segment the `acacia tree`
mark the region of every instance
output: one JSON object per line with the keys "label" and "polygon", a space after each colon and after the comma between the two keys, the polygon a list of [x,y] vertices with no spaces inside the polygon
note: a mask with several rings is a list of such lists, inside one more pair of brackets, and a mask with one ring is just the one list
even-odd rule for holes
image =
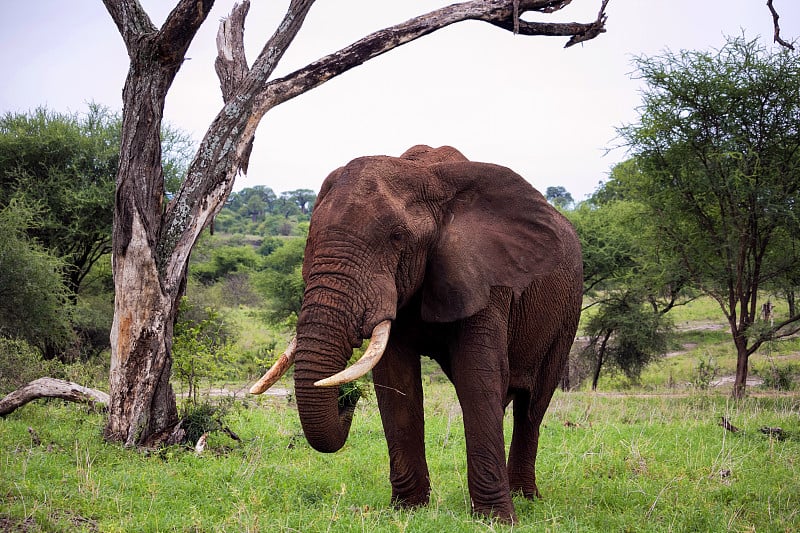
{"label": "acacia tree", "polygon": [[602,185],[589,199],[567,214],[581,240],[584,268],[584,309],[595,308],[588,315],[583,330],[589,342],[579,356],[592,366],[592,389],[596,390],[602,368],[609,367],[620,370],[631,380],[637,380],[643,368],[665,353],[667,340],[671,326],[667,315],[670,310],[691,300],[687,276],[678,257],[661,243],[651,222],[647,206],[635,201],[625,189],[631,175],[638,171],[633,159],[613,167],[610,180]]}
{"label": "acacia tree", "polygon": [[119,116],[100,106],[91,103],[86,114],[62,114],[40,108],[30,113],[8,113],[0,118],[0,206],[6,206],[14,197],[38,204],[38,224],[27,231],[30,235],[64,262],[63,273],[65,283],[75,299],[84,278],[99,259],[111,251],[112,215],[110,205],[118,159]]}
{"label": "acacia tree", "polygon": [[796,310],[774,322],[758,321],[760,292],[780,280],[800,279],[796,250],[798,243],[796,204],[800,186],[800,56],[788,50],[770,54],[758,41],[730,38],[717,53],[696,52],[668,53],[656,58],[638,58],[638,69],[646,83],[639,122],[620,129],[635,155],[640,173],[629,173],[627,191],[648,207],[648,216],[657,229],[665,249],[679,258],[693,285],[716,300],[727,319],[737,355],[736,376],[732,395],[737,398],[744,395],[748,370],[748,358],[766,341],[800,332],[800,316]]}
{"label": "acacia tree", "polygon": [[103,0],[126,45],[131,64],[123,91],[123,112],[120,161],[117,177],[112,243],[115,307],[111,337],[110,406],[105,438],[130,446],[154,444],[167,438],[178,417],[174,394],[169,384],[173,327],[181,296],[185,289],[185,276],[190,252],[201,231],[209,224],[230,193],[237,173],[246,170],[255,130],[266,111],[374,57],[447,26],[466,20],[480,20],[523,35],[571,36],[567,46],[591,39],[604,31],[606,0],[602,0],[596,20],[586,23],[541,23],[521,19],[527,12],[552,13],[568,5],[570,0],[475,0],[447,6],[371,34],[345,48],[281,78],[271,79],[276,67],[301,26],[314,0],[291,0],[285,17],[251,65],[246,61],[243,44],[243,25],[249,2],[234,7],[230,17],[222,21],[217,38],[218,56],[216,64],[225,103],[205,134],[180,190],[170,199],[165,198],[159,134],[165,98],[195,34],[210,12],[214,0],[180,0],[158,29],[137,0]]}

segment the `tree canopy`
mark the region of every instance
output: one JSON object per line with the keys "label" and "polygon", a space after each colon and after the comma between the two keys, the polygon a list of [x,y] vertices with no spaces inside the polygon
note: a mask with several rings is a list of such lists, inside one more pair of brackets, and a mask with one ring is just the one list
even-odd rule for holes
{"label": "tree canopy", "polygon": [[638,73],[646,83],[638,121],[619,129],[635,158],[635,170],[617,177],[613,190],[644,205],[643,215],[653,222],[656,238],[667,254],[677,257],[692,285],[718,302],[729,323],[738,358],[734,394],[741,397],[745,387],[748,357],[766,340],[797,333],[800,315],[794,314],[775,324],[757,324],[760,292],[781,280],[797,279],[799,264],[796,251],[798,222],[796,203],[800,182],[800,56],[786,48],[772,53],[756,40],[729,38],[725,46],[714,52],[693,51],[669,52],[653,57],[636,58]]}
{"label": "tree canopy", "polygon": [[96,261],[111,250],[112,211],[114,184],[119,155],[119,116],[93,103],[85,115],[56,113],[40,108],[29,114],[6,113],[0,120],[0,206],[7,205],[14,198],[24,198],[41,206],[40,223],[28,232],[43,245],[65,261],[64,278],[72,294],[77,293],[81,282]]}
{"label": "tree canopy", "polygon": [[[63,273],[66,285],[73,295],[79,291],[82,282],[96,262],[111,251],[111,241],[115,180],[119,159],[121,118],[117,113],[96,104],[89,104],[86,113],[61,113],[42,108],[26,113],[7,113],[0,118],[0,207],[8,205],[15,197],[38,206],[37,224],[27,229],[29,235],[64,262]],[[164,182],[167,193],[180,187],[193,144],[187,133],[165,125],[162,131]]]}
{"label": "tree canopy", "polygon": [[567,209],[574,205],[574,201],[572,195],[562,186],[550,186],[546,188],[545,196],[548,202],[561,209]]}
{"label": "tree canopy", "polygon": [[0,208],[0,268],[0,337],[23,340],[43,351],[65,346],[72,338],[70,319],[72,307],[69,301],[70,294],[61,277],[63,262],[30,237],[28,232],[36,228],[39,215],[36,209],[14,198],[8,205]]}

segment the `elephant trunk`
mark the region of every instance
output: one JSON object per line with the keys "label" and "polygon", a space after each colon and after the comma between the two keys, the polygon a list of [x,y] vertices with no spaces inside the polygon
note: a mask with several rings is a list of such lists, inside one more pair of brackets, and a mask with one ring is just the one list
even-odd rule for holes
{"label": "elephant trunk", "polygon": [[302,366],[298,364],[295,370],[295,390],[299,415],[305,436],[309,444],[318,451],[326,453],[335,452],[342,448],[346,441],[348,436],[357,400],[344,403],[339,402],[339,387],[315,387],[313,383],[322,375],[313,371],[301,370]]}
{"label": "elephant trunk", "polygon": [[358,335],[353,331],[352,320],[347,319],[348,314],[329,306],[306,301],[298,318],[296,355],[294,377],[296,401],[301,422],[306,439],[313,448],[321,452],[336,452],[343,446],[348,435],[357,399],[349,395],[341,401],[338,387],[315,387],[315,382],[329,377],[343,370],[352,354],[352,345],[359,343]]}
{"label": "elephant trunk", "polygon": [[[357,393],[340,394],[339,384],[356,378],[347,373],[343,376],[337,374],[345,369],[355,347],[362,345],[362,340],[376,331],[384,331],[388,339],[388,323],[381,328],[375,327],[395,317],[397,301],[394,279],[385,275],[368,275],[363,265],[354,263],[342,250],[327,248],[317,250],[307,267],[307,283],[302,307],[298,316],[296,335],[297,340],[294,377],[296,401],[304,433],[310,445],[320,452],[335,452],[343,446],[347,438],[358,397]],[[365,373],[378,361],[379,356],[366,358],[369,362],[362,365],[354,365]]]}

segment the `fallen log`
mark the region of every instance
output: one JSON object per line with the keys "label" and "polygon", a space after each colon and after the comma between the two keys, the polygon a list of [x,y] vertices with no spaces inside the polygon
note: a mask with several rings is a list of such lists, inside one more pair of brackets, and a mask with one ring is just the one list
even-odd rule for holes
{"label": "fallen log", "polygon": [[15,391],[0,399],[0,417],[4,417],[31,401],[42,398],[58,398],[72,402],[83,403],[93,406],[101,406],[105,408],[109,402],[109,395],[104,392],[79,385],[75,383],[55,378],[44,377],[35,380]]}

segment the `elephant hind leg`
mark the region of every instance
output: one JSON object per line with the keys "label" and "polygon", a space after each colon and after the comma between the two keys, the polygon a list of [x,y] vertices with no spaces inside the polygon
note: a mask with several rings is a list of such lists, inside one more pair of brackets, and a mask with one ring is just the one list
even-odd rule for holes
{"label": "elephant hind leg", "polygon": [[535,463],[538,445],[539,423],[534,424],[530,417],[530,391],[517,391],[514,396],[513,405],[513,431],[508,460],[508,472],[510,491],[514,493],[520,493],[528,499],[541,498],[540,493],[536,484],[535,473]]}
{"label": "elephant hind leg", "polygon": [[513,405],[513,415],[514,423],[511,446],[509,451],[508,468],[510,488],[511,492],[521,492],[527,499],[542,498],[536,483],[535,464],[537,455],[540,426],[556,388],[559,384],[565,363],[574,337],[565,334],[555,341],[542,362],[534,381],[534,390],[515,390]]}

